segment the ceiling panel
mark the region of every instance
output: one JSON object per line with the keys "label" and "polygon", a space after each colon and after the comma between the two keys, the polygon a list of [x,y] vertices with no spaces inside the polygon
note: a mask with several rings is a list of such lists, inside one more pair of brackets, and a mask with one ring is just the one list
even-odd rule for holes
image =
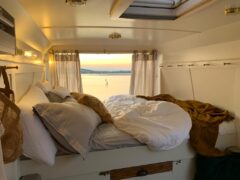
{"label": "ceiling panel", "polygon": [[173,31],[167,30],[163,30],[145,29],[123,28],[89,28],[91,27],[72,28],[68,27],[70,28],[46,28],[42,30],[49,39],[54,40],[79,39],[83,38],[102,39],[108,39],[110,33],[116,32],[120,33],[122,35],[122,39],[129,39],[138,41],[143,43],[147,41],[152,42],[164,43],[164,42],[188,35],[193,34],[193,32],[178,31],[172,30]]}
{"label": "ceiling panel", "polygon": [[110,10],[115,0],[88,0],[86,6],[73,7],[65,4],[65,0],[41,0],[37,1],[29,0],[18,0],[32,17],[35,22],[39,26],[50,41],[55,42],[64,41],[68,44],[72,42],[76,44],[76,40],[85,39],[104,39],[108,42],[108,34],[112,32],[117,32],[122,33],[123,39],[131,40],[137,42],[142,42],[147,41],[153,44],[167,42],[177,38],[181,38],[196,33],[200,33],[207,30],[235,22],[240,20],[240,16],[224,16],[224,8],[229,5],[229,0],[217,0],[212,5],[193,14],[188,16],[182,17],[174,21],[142,20],[114,20],[110,18]]}

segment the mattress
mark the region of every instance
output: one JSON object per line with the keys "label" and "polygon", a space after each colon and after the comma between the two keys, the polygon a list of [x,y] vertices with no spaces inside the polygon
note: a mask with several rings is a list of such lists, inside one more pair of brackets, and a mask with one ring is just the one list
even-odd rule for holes
{"label": "mattress", "polygon": [[225,122],[221,123],[219,127],[219,134],[221,135],[225,135],[230,134],[237,133],[236,124],[236,120],[232,120],[234,121]]}
{"label": "mattress", "polygon": [[[103,124],[97,128],[94,133],[92,137],[91,144],[91,151],[108,150],[120,148],[131,147],[139,146],[143,146],[145,144],[142,144],[131,136],[124,132],[118,129],[112,124]],[[235,145],[236,141],[236,135],[237,131],[235,123],[235,119],[233,121],[221,123],[219,129],[219,135],[217,143],[217,147],[222,148],[229,147],[227,146]],[[187,138],[186,141],[188,140]]]}
{"label": "mattress", "polygon": [[230,146],[234,146],[238,145],[238,140],[236,124],[236,120],[235,120],[228,122],[223,122],[221,125],[220,123],[219,132],[218,138],[216,143],[216,147],[220,149],[225,149],[225,148]]}

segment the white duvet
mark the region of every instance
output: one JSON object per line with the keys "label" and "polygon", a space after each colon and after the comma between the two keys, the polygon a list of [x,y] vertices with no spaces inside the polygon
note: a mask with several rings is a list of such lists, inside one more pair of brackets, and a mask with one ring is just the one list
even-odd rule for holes
{"label": "white duvet", "polygon": [[175,147],[181,144],[185,139],[189,137],[189,132],[191,128],[191,120],[189,115],[181,108],[177,105],[169,102],[161,101],[149,101],[129,95],[119,95],[117,96],[113,96],[106,100],[104,103],[114,119],[114,123],[117,128],[129,134],[135,138],[142,143],[146,144],[151,150],[167,150]]}

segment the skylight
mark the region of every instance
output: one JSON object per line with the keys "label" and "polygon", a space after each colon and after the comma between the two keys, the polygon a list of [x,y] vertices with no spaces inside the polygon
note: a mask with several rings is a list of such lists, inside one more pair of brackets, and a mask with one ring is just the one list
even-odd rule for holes
{"label": "skylight", "polygon": [[215,0],[139,0],[127,1],[115,0],[115,2],[112,8],[110,13],[112,18],[117,18],[142,19],[148,19],[169,20],[174,20],[184,15],[197,10],[198,9],[203,6],[206,7],[205,5],[210,3],[214,1]]}
{"label": "skylight", "polygon": [[134,0],[132,4],[131,3],[131,7],[140,7],[157,8],[163,8],[174,9],[181,5],[188,0]]}

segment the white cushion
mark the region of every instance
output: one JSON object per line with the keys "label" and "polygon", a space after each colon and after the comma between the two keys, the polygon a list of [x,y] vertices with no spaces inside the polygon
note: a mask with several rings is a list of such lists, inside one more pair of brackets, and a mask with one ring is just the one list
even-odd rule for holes
{"label": "white cushion", "polygon": [[59,87],[56,87],[52,90],[50,91],[56,94],[62,98],[64,98],[70,96],[70,93],[68,89],[67,88],[58,86]]}
{"label": "white cushion", "polygon": [[46,93],[47,93],[52,90],[52,88],[51,84],[47,81],[40,82],[40,81],[36,83],[36,86],[40,88],[40,90],[41,88],[43,92]]}
{"label": "white cushion", "polygon": [[59,144],[66,149],[65,150],[73,153],[77,152],[81,154],[84,159],[87,153],[90,149],[89,144],[91,136],[96,127],[101,123],[101,119],[95,111],[85,105],[79,104],[76,102],[65,102],[63,103],[43,103],[35,105],[34,108],[36,112],[41,118],[41,119],[46,126]]}
{"label": "white cushion", "polygon": [[34,85],[29,91],[22,99],[18,104],[19,108],[21,109],[21,113],[20,117],[23,130],[23,154],[28,157],[34,160],[43,162],[49,165],[53,165],[55,161],[55,157],[57,150],[56,146],[53,140],[48,132],[37,116],[33,113],[32,108],[35,104],[41,103],[45,103],[49,102],[46,96],[42,90],[38,87]]}

